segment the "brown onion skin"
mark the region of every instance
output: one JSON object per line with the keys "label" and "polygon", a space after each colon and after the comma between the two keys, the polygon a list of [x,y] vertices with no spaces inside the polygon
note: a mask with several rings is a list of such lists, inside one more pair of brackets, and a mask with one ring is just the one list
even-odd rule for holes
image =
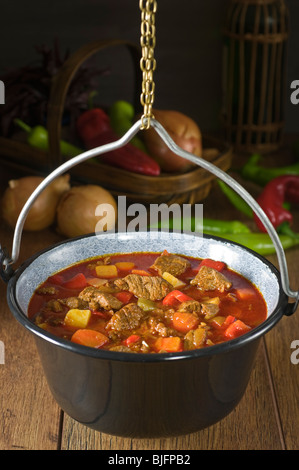
{"label": "brown onion skin", "polygon": [[94,214],[97,206],[104,203],[111,205],[112,209],[106,218],[107,222],[107,230],[114,229],[117,215],[117,205],[115,200],[109,191],[97,185],[85,185],[74,187],[64,194],[59,203],[57,209],[57,232],[69,238],[80,236],[96,232],[97,228],[97,223],[103,218]]}
{"label": "brown onion skin", "polygon": [[[154,118],[163,126],[170,136],[179,147],[198,156],[201,156],[202,150],[202,137],[200,129],[194,120],[184,114],[177,111],[167,110],[159,110],[153,109]],[[149,154],[157,161],[164,172],[183,172],[187,171],[196,165],[179,156],[170,150],[157,133],[152,127],[144,131],[144,141]]]}
{"label": "brown onion skin", "polygon": [[[45,229],[54,223],[56,215],[56,209],[59,201],[63,193],[70,189],[70,176],[67,174],[59,177],[46,187],[33,204],[27,216],[23,227],[24,231],[37,231]],[[37,176],[28,176],[9,181],[9,185],[4,192],[1,202],[2,217],[12,229],[15,227],[19,215],[25,203],[44,178]]]}

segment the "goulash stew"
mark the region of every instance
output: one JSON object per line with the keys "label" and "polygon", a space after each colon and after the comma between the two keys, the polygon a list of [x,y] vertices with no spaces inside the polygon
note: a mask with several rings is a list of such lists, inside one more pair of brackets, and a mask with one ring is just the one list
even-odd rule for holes
{"label": "goulash stew", "polygon": [[267,313],[266,304],[258,289],[242,276],[231,270],[222,262],[206,259],[198,259],[170,254],[165,250],[162,254],[150,253],[119,254],[101,257],[74,265],[48,278],[34,293],[29,306],[29,317],[36,325],[60,337],[82,345],[107,350],[140,353],[177,352],[205,347],[233,339],[250,331],[265,320]]}

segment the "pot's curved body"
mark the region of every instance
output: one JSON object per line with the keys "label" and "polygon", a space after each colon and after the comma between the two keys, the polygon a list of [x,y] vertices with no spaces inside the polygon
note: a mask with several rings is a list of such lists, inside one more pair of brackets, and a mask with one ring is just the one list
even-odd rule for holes
{"label": "pot's curved body", "polygon": [[211,354],[183,360],[163,360],[155,362],[138,362],[90,357],[60,348],[40,338],[36,338],[38,349],[51,392],[62,409],[70,416],[89,427],[105,433],[124,437],[145,438],[175,436],[194,432],[214,424],[232,411],[244,394],[251,372],[259,340],[252,341],[245,345],[232,351],[215,355]]}
{"label": "pot's curved body", "polygon": [[[275,267],[263,258],[239,245],[214,237],[162,232],[148,233],[135,233],[90,235],[60,244],[39,254],[19,268],[9,282],[7,294],[9,305],[16,319],[33,333],[49,386],[59,406],[73,418],[90,427],[102,432],[125,437],[156,437],[180,435],[194,432],[211,425],[220,420],[233,410],[244,394],[251,373],[260,338],[279,321],[287,309],[288,299],[281,288],[279,275]],[[162,252],[165,248],[170,252],[201,258],[208,257],[226,262],[230,268],[240,273],[256,285],[264,297],[268,307],[268,317],[260,326],[239,338],[217,345],[202,349],[177,353],[159,354],[137,354],[107,351],[87,348],[56,337],[37,327],[27,317],[28,304],[35,289],[53,273],[79,261],[105,254],[124,252]]]}

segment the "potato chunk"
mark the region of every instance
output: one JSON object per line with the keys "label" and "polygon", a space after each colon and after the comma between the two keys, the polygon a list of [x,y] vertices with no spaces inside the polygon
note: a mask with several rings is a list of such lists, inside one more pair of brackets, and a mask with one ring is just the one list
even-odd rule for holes
{"label": "potato chunk", "polygon": [[91,316],[91,311],[89,310],[70,309],[67,313],[65,317],[64,322],[66,325],[78,328],[86,328],[88,324],[89,320]]}

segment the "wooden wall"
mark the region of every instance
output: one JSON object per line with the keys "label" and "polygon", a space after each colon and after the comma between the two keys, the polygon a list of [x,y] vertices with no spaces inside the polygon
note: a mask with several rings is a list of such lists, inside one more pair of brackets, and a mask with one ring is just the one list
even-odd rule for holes
{"label": "wooden wall", "polygon": [[[156,90],[155,107],[180,110],[192,116],[204,130],[214,130],[220,127],[221,98],[222,42],[221,33],[228,0],[159,0],[158,5],[157,20],[157,44],[156,48],[157,70],[155,74]],[[139,44],[140,23],[139,0],[29,0],[25,2],[11,0],[1,4],[1,20],[0,43],[1,51],[0,72],[23,65],[37,58],[34,47],[43,44],[51,46],[57,37],[63,52],[69,47],[72,52],[85,43],[97,39],[105,39],[118,38],[131,40]],[[132,74],[125,56],[121,53],[99,55],[94,59],[111,69],[111,75],[101,78],[99,95],[103,101],[109,103],[118,98],[130,99],[132,92]],[[289,43],[288,84],[299,77],[298,45],[299,41],[299,0],[286,0],[291,16],[291,25],[292,31]],[[289,99],[290,93],[287,89],[286,118],[286,131],[297,132],[298,126],[299,108],[291,104]]]}

